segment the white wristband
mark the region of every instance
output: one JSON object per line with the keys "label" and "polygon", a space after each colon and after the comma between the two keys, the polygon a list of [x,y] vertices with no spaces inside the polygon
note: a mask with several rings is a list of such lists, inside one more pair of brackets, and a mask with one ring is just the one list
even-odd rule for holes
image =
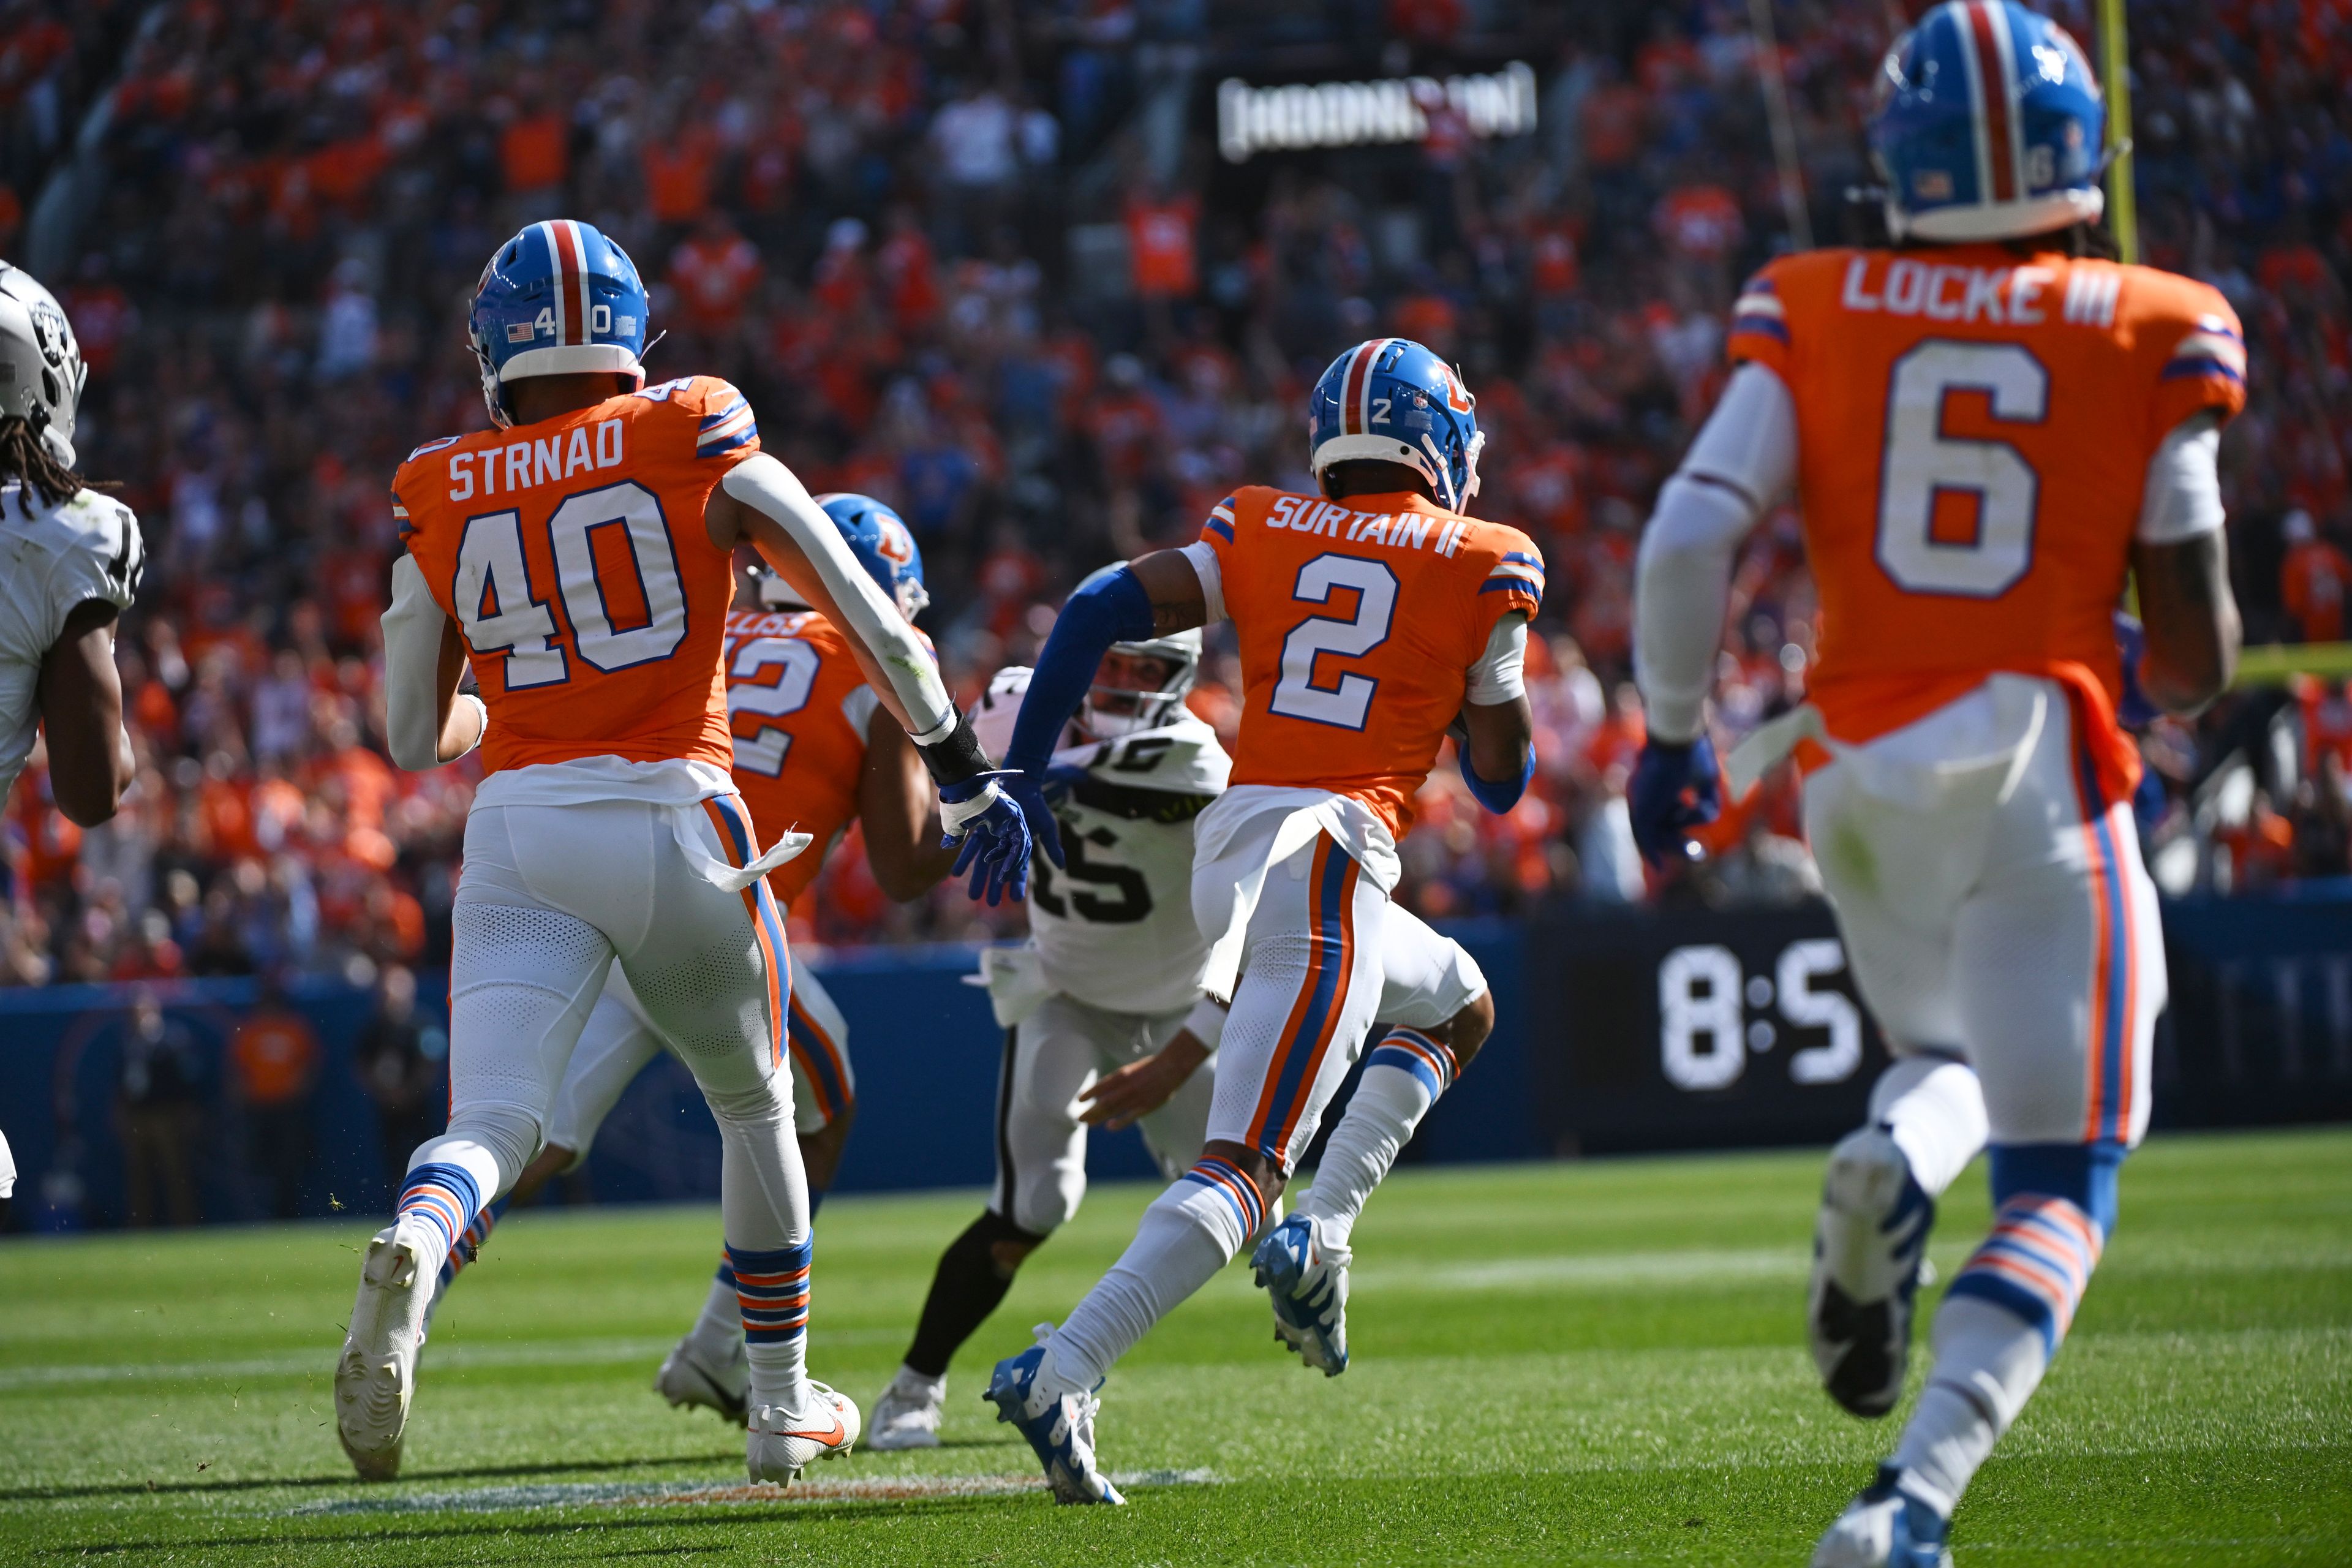
{"label": "white wristband", "polygon": [[457,755],[461,757],[479,746],[486,738],[489,717],[486,702],[478,695],[469,692],[459,692],[457,700],[460,702],[469,702],[478,710],[478,721],[477,737]]}
{"label": "white wristband", "polygon": [[1227,1008],[1204,995],[1196,1002],[1185,1018],[1182,1028],[1195,1037],[1213,1053],[1218,1049],[1228,1016]]}
{"label": "white wristband", "polygon": [[965,801],[952,802],[941,797],[940,807],[943,832],[951,838],[961,838],[969,824],[987,813],[995,803],[1008,798],[992,777],[981,792]]}

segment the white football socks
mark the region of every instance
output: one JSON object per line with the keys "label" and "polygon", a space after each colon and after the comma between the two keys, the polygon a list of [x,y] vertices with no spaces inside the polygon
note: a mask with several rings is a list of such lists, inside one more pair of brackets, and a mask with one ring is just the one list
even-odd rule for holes
{"label": "white football socks", "polygon": [[1034,1387],[1050,1395],[1089,1391],[1159,1319],[1199,1289],[1237,1254],[1263,1220],[1263,1205],[1254,1183],[1223,1160],[1205,1158],[1149,1205],[1131,1246],[1050,1337]]}
{"label": "white football socks", "polygon": [[2049,1362],[2042,1331],[1992,1302],[1954,1295],[1939,1305],[1933,1325],[1934,1364],[1929,1379],[1890,1462],[1904,1471],[1905,1486],[1948,1517],[1973,1476],[2040,1383]]}
{"label": "white football socks", "polygon": [[788,1080],[781,1071],[752,1089],[731,1093],[703,1090],[722,1138],[721,1197],[722,1220],[750,1370],[751,1406],[776,1405],[799,1419],[816,1408],[805,1373],[805,1333],[810,1294],[811,1234],[808,1189],[791,1116]]}
{"label": "white football socks", "polygon": [[701,1310],[688,1336],[706,1351],[722,1357],[731,1356],[734,1347],[743,1341],[743,1327],[739,1298],[731,1270],[724,1262],[714,1279]]}
{"label": "white football socks", "polygon": [[1455,1069],[1451,1050],[1421,1031],[1400,1027],[1392,1030],[1368,1053],[1361,1079],[1327,1143],[1309,1194],[1297,1211],[1316,1221],[1325,1245],[1344,1248],[1370,1195],[1385,1176],[1421,1121],[1453,1079]]}
{"label": "white football socks", "polygon": [[1940,1197],[1989,1139],[1989,1124],[1981,1087],[1974,1069],[1963,1063],[1942,1057],[1915,1056],[1898,1059],[1884,1071],[1872,1089],[1870,1110],[1872,1124],[1885,1127],[1911,1166],[1912,1176],[1931,1197]]}

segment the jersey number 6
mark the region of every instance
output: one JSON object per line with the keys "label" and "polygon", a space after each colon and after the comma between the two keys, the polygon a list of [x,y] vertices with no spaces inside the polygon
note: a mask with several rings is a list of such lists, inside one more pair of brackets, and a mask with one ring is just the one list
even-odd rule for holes
{"label": "jersey number 6", "polygon": [[[1945,405],[1953,391],[1982,391],[1994,421],[2038,426],[2047,416],[2049,373],[2021,344],[1929,340],[1897,360],[1890,377],[1875,550],[1877,562],[1897,586],[1913,593],[1981,598],[1999,597],[2030,570],[2038,504],[2039,476],[2015,447],[2002,440],[1953,437],[1944,433]],[[1938,534],[1938,502],[1943,496],[1973,498],[1973,524]]]}
{"label": "jersey number 6", "polygon": [[[557,586],[579,656],[594,670],[609,673],[667,658],[676,651],[686,633],[686,603],[666,520],[655,494],[635,481],[624,481],[569,497],[554,509],[546,524],[558,578]],[[479,655],[504,652],[504,684],[509,690],[563,682],[571,674],[564,651],[552,641],[559,630],[547,601],[534,594],[523,548],[520,511],[511,510],[469,518],[459,545],[452,595],[467,643]],[[616,531],[619,548],[604,552],[609,563],[625,561],[634,574],[635,605],[626,605],[618,626],[599,573],[599,531]]]}
{"label": "jersey number 6", "polygon": [[1399,587],[1391,571],[1379,562],[1337,553],[1324,553],[1304,563],[1293,589],[1295,601],[1328,605],[1336,591],[1351,590],[1358,595],[1352,616],[1313,616],[1294,627],[1284,641],[1280,677],[1268,704],[1274,714],[1358,731],[1366,727],[1370,704],[1379,684],[1375,679],[1356,673],[1341,674],[1334,686],[1316,682],[1317,661],[1321,657],[1360,658],[1388,640]]}

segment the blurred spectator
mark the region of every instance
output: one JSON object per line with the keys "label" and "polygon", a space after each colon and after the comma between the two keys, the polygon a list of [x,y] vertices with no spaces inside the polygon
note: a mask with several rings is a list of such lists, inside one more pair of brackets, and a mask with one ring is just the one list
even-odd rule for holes
{"label": "blurred spectator", "polygon": [[2335,642],[2345,638],[2347,589],[2352,586],[2352,561],[2332,542],[2317,537],[2310,512],[2298,509],[2286,515],[2281,530],[2287,545],[2282,569],[2281,600],[2306,643]]}
{"label": "blurred spectator", "polygon": [[314,1138],[310,1102],[320,1061],[320,1047],[308,1021],[290,1005],[276,971],[264,973],[253,1007],[236,1026],[227,1050],[234,1091],[245,1119],[249,1170],[261,1176],[268,1186],[269,1212],[278,1218],[294,1218],[299,1211],[301,1180],[310,1163]]}
{"label": "blurred spectator", "polygon": [[194,1225],[199,1215],[191,1154],[199,1129],[201,1065],[195,1037],[186,1025],[165,1015],[152,989],[137,989],[121,1032],[114,1103],[116,1126],[124,1159],[125,1223],[135,1229],[152,1226],[160,1214],[173,1227]]}
{"label": "blurred spectator", "polygon": [[446,1109],[438,1092],[448,1049],[446,1032],[417,1015],[415,974],[403,964],[388,964],[378,978],[374,1009],[353,1050],[355,1070],[374,1108],[381,1136],[388,1191],[397,1194],[402,1186],[411,1152],[440,1130]]}
{"label": "blurred spectator", "polygon": [[[1487,435],[1479,513],[1526,524],[1551,568],[1538,643],[1563,655],[1542,693],[1537,803],[1506,823],[1432,809],[1401,896],[1511,913],[1545,896],[1652,897],[1618,832],[1628,728],[1602,700],[1630,671],[1631,579],[1642,521],[1721,384],[1724,294],[1787,242],[1751,43],[1737,6],[1424,3],[1279,6],[716,5],[671,27],[641,8],[483,0],[467,7],[100,7],[20,0],[0,41],[0,239],[70,156],[88,218],[62,233],[61,294],[94,369],[77,437],[83,466],[141,510],[152,563],[121,647],[139,775],[137,824],[85,837],[49,806],[37,766],[6,804],[0,984],[184,973],[439,961],[477,759],[419,776],[383,764],[376,625],[396,536],[382,486],[413,446],[487,421],[457,314],[491,249],[524,222],[572,211],[614,233],[656,286],[654,378],[707,370],[742,385],[770,446],[815,489],[879,492],[922,531],[943,672],[961,693],[1034,650],[1063,593],[1092,566],[1195,534],[1206,508],[1244,481],[1310,488],[1299,433],[1304,391],[1334,353],[1362,335],[1415,333],[1460,363]],[[2250,405],[2221,447],[2237,587],[2254,639],[2342,637],[2352,510],[2352,110],[2337,36],[2252,8],[2136,0],[2132,14],[2142,243],[2151,262],[2210,279],[2237,305],[2249,346]],[[1546,64],[1537,135],[1492,141],[1435,91],[1422,142],[1221,163],[1183,85],[1198,61],[1311,50],[1367,79],[1518,58]],[[1842,193],[1870,179],[1861,132],[1874,66],[1909,7],[1826,0],[1778,13],[1813,231],[1826,242],[1869,237]],[[1815,602],[1793,513],[1783,510],[1741,552],[1717,707],[1727,740],[1803,693]],[[2152,733],[2165,821],[2211,867],[2214,782],[2263,734],[2265,695]],[[948,892],[898,909],[841,870],[820,882],[814,921],[835,941],[966,936],[1017,925]],[[2335,862],[2327,785],[2316,768],[2274,784],[2290,877]],[[2335,710],[2298,702],[2284,738],[2326,755]],[[1230,670],[1199,702],[1230,722]],[[102,93],[110,108],[78,153],[75,130]],[[2058,0],[2053,14],[2085,35],[2082,0]]]}

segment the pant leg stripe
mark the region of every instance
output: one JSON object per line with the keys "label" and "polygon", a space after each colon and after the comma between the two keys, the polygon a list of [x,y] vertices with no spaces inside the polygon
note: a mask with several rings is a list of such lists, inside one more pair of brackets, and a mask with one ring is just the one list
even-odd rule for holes
{"label": "pant leg stripe", "polygon": [[[785,997],[789,990],[788,945],[765,879],[740,890],[766,969],[772,1069],[782,1065],[787,1037]],[[729,864],[740,869],[756,855],[749,820],[735,796],[709,796],[702,803],[718,830],[722,846],[729,851]]]}
{"label": "pant leg stripe", "polygon": [[[1313,1018],[1318,997],[1321,994],[1325,953],[1320,941],[1310,941],[1306,972],[1267,1068],[1265,1081],[1248,1132],[1252,1144],[1263,1148],[1297,1041]],[[1319,931],[1324,913],[1322,893],[1325,867],[1333,844],[1327,835],[1318,838],[1308,880],[1308,930],[1311,937]]]}
{"label": "pant leg stripe", "polygon": [[1323,989],[1326,994],[1309,1049],[1285,1066],[1297,1069],[1282,1106],[1278,1137],[1265,1156],[1286,1170],[1292,1152],[1292,1142],[1345,1009],[1352,972],[1354,948],[1353,903],[1359,871],[1356,860],[1334,846],[1324,881],[1322,931],[1318,941],[1325,948]]}
{"label": "pant leg stripe", "polygon": [[1016,1063],[1018,1026],[1006,1028],[1001,1063],[996,1117],[997,1176],[994,1212],[1009,1222],[1017,1223],[1014,1207],[1016,1184],[1010,1134],[1010,1115]]}
{"label": "pant leg stripe", "polygon": [[2102,1053],[2101,1082],[2106,1093],[2099,1137],[2122,1143],[2128,1137],[2131,1093],[2129,1056],[2135,1020],[2135,961],[2130,900],[2110,817],[2103,816],[2097,825],[2097,837],[2102,855],[2106,908],[2105,928],[2107,943],[2105,1029],[2100,1047]]}
{"label": "pant leg stripe", "polygon": [[821,1115],[828,1124],[837,1117],[849,1101],[846,1075],[837,1047],[794,992],[788,999],[788,1024],[794,1058],[802,1063],[816,1093]]}

